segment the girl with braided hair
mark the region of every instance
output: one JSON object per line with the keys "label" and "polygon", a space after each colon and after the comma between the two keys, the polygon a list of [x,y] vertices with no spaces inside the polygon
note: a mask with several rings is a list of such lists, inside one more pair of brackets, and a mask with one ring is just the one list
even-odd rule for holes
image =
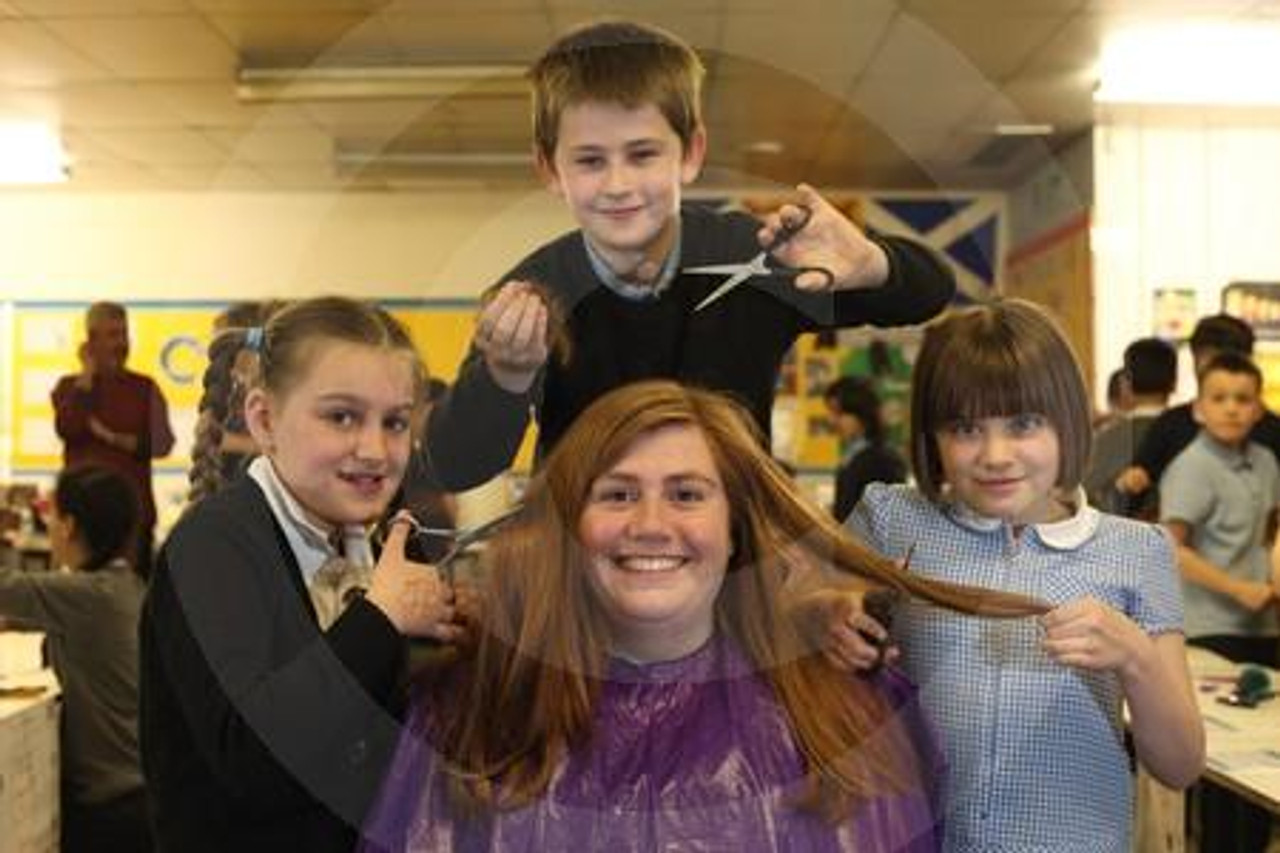
{"label": "girl with braided hair", "polygon": [[[242,473],[259,449],[248,432],[243,410],[246,393],[257,378],[257,352],[242,345],[242,337],[223,335],[228,331],[244,332],[263,325],[283,304],[276,301],[235,303],[217,316],[214,322],[215,338],[209,349],[209,361],[219,363],[218,369],[206,371],[204,393],[199,403],[190,482],[189,504],[193,504],[216,491]],[[229,359],[229,368],[222,363]]]}
{"label": "girl with braided hair", "polygon": [[[432,568],[404,558],[407,523],[395,524],[374,566],[366,534],[398,488],[410,453],[410,424],[422,367],[406,331],[382,309],[348,299],[328,297],[293,303],[256,329],[229,329],[214,342],[205,385],[210,419],[217,425],[225,418],[229,376],[237,353],[246,347],[258,353],[259,377],[243,403],[248,429],[262,451],[246,474],[196,503],[178,523],[162,549],[141,621],[142,753],[159,844],[168,851],[349,851],[399,730],[396,717],[406,635],[451,639],[457,635],[452,594]],[[217,444],[209,440],[196,464],[207,462]]]}

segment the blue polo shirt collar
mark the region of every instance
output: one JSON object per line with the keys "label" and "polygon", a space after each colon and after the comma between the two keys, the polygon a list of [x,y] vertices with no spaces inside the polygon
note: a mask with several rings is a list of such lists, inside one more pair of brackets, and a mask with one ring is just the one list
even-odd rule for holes
{"label": "blue polo shirt collar", "polygon": [[[1072,501],[1076,511],[1067,518],[1057,521],[1028,525],[1027,529],[1034,532],[1039,540],[1052,549],[1067,551],[1079,548],[1091,539],[1097,530],[1100,518],[1099,511],[1088,505],[1084,489],[1078,488]],[[988,532],[1005,531],[1010,527],[1005,520],[980,515],[964,504],[950,500],[943,506],[947,514],[956,524],[977,532]]]}
{"label": "blue polo shirt collar", "polygon": [[1251,469],[1253,463],[1250,457],[1249,444],[1238,447],[1226,445],[1209,435],[1203,428],[1202,428],[1196,439],[1213,457],[1217,459],[1227,468],[1234,471]]}

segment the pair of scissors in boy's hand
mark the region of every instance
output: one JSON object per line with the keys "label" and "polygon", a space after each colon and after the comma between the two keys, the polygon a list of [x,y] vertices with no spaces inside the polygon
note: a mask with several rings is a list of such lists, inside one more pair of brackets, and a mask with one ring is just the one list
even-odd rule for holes
{"label": "pair of scissors in boy's hand", "polygon": [[695,311],[700,311],[753,277],[780,277],[793,280],[806,273],[816,273],[826,278],[823,288],[830,288],[834,283],[834,277],[831,271],[824,267],[793,267],[775,264],[771,255],[787,243],[808,224],[814,212],[809,205],[798,205],[800,217],[789,222],[784,221],[774,237],[757,255],[748,261],[739,263],[697,266],[683,269],[682,273],[698,275],[729,275],[726,280],[695,306]]}

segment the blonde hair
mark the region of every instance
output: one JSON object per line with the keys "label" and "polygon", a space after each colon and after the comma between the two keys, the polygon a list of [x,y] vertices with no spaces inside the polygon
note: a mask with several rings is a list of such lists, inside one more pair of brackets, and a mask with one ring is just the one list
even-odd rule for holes
{"label": "blonde hair", "polygon": [[723,396],[661,380],[623,387],[600,398],[575,421],[528,489],[523,515],[492,542],[485,555],[484,624],[472,656],[458,663],[441,699],[437,744],[456,777],[455,794],[464,806],[518,806],[544,793],[559,762],[590,737],[593,714],[609,652],[609,630],[587,579],[587,557],[577,540],[578,523],[591,487],[641,437],[669,425],[689,425],[699,430],[708,444],[729,501],[733,553],[714,612],[718,630],[733,639],[768,680],[785,712],[807,767],[810,791],[805,804],[831,817],[844,816],[859,802],[886,790],[904,790],[920,768],[910,766],[914,752],[892,710],[872,685],[837,671],[806,643],[795,618],[782,609],[784,587],[800,576],[829,567],[847,574],[857,585],[880,584],[961,612],[1020,617],[1045,611],[1044,605],[1021,596],[931,581],[910,574],[850,537],[825,511],[804,499],[791,479],[763,450],[761,437],[749,413]]}

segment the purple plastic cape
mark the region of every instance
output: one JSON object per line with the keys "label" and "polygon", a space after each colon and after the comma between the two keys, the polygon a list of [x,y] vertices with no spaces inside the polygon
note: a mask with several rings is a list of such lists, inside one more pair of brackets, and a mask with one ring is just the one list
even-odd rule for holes
{"label": "purple plastic cape", "polygon": [[937,851],[940,845],[943,760],[932,731],[920,712],[914,687],[899,672],[885,668],[871,682],[889,699],[918,754],[922,777],[915,790],[867,802],[841,823],[832,825],[793,805],[803,788],[803,765],[782,709],[769,685],[732,642],[719,637],[684,659],[642,666],[614,660],[598,704],[593,740],[556,771],[546,794],[528,807],[467,818],[455,816],[447,803],[445,774],[426,736],[430,708],[416,703],[404,730],[395,758],[364,827],[361,851],[427,851],[431,853],[569,851],[575,853],[725,850],[735,853],[821,853],[825,851]]}

